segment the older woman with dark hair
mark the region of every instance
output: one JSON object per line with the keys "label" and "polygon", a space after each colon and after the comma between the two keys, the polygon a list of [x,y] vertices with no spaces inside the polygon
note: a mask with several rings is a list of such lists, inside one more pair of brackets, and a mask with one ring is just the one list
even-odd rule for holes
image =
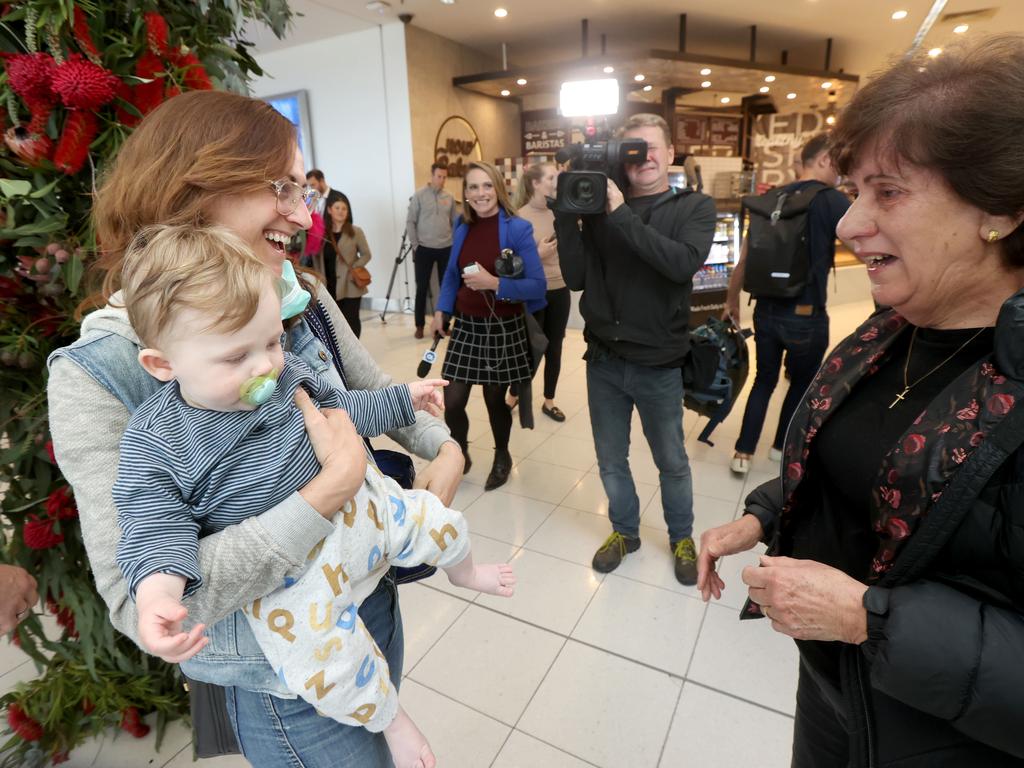
{"label": "older woman with dark hair", "polygon": [[785,445],[782,476],[749,494],[742,519],[704,533],[697,581],[705,599],[720,596],[723,583],[713,568],[717,559],[767,541],[770,554],[742,573],[750,598],[744,617],[767,616],[775,630],[796,638],[801,655],[792,761],[795,768],[854,766],[1024,766],[1024,410],[1024,228],[1024,37],[1005,36],[931,58],[905,59],[861,89],[843,113],[833,136],[833,159],[856,186],[859,195],[837,229],[867,267],[875,299],[893,308],[875,314],[830,353],[794,416]]}

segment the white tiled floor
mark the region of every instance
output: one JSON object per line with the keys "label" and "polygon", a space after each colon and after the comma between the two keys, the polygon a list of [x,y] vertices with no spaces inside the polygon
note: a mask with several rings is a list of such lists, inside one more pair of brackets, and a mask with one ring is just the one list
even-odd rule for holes
{"label": "white tiled floor", "polygon": [[[594,573],[588,563],[610,528],[590,431],[580,332],[569,331],[557,401],[569,418],[560,425],[538,413],[535,431],[514,430],[510,450],[516,461],[509,483],[497,492],[483,493],[493,445],[482,401],[476,393],[470,402],[472,471],[466,476],[454,503],[470,520],[476,561],[509,561],[516,564],[520,586],[514,599],[502,600],[450,587],[444,575],[401,588],[406,642],[404,704],[428,736],[443,768],[573,768],[592,766],[671,768],[708,765],[777,768],[788,766],[797,656],[791,640],[773,633],[764,622],[738,622],[737,613],[745,596],[738,574],[760,551],[726,559],[720,570],[728,586],[719,604],[707,606],[675,581],[661,511],[657,470],[635,419],[631,459],[641,504],[643,547],[609,576]],[[735,518],[748,491],[773,476],[765,437],[746,479],[734,477],[727,468],[746,399],[744,393],[729,419],[713,434],[714,448],[696,442],[702,423],[689,411],[683,419],[694,478],[696,533]],[[172,725],[158,754],[152,739],[107,738],[75,750],[68,766],[186,766],[192,763],[188,732]],[[384,326],[377,315],[364,312],[364,341],[382,367],[400,381],[412,378],[426,342],[413,340],[410,315],[390,314]],[[0,694],[34,674],[34,668],[16,648],[0,643]],[[832,339],[837,342],[869,313],[870,302],[832,308]],[[225,768],[247,765],[240,757],[203,761],[202,766]],[[771,433],[785,387],[778,387],[764,432]]]}

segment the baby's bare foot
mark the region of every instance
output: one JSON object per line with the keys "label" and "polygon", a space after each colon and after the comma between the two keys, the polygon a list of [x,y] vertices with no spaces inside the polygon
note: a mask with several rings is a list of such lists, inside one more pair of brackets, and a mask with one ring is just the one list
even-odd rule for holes
{"label": "baby's bare foot", "polygon": [[503,564],[488,564],[474,565],[472,572],[463,582],[456,581],[449,572],[449,578],[453,584],[485,593],[506,597],[511,597],[514,593],[514,589],[517,581],[512,565],[501,563]]}

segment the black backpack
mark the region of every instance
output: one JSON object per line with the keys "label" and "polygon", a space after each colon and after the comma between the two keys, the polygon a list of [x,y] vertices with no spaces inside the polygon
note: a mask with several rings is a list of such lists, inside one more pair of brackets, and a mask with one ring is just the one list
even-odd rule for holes
{"label": "black backpack", "polygon": [[787,187],[773,189],[761,195],[742,197],[743,206],[750,213],[744,276],[743,289],[756,298],[794,298],[800,295],[810,280],[810,261],[807,220],[809,207],[816,194],[830,187],[814,180],[794,190]]}
{"label": "black backpack", "polygon": [[710,317],[705,323],[690,332],[690,348],[682,369],[685,407],[710,419],[697,439],[713,447],[710,437],[713,431],[729,414],[746,380],[749,370],[749,355],[746,340],[751,334],[749,330],[741,329],[733,323]]}

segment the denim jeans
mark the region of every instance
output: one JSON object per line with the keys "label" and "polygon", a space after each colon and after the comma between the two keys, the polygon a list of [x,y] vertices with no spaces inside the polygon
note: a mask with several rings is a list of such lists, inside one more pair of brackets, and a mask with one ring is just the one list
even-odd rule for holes
{"label": "denim jeans", "polygon": [[684,446],[682,423],[683,384],[680,370],[639,366],[621,359],[614,358],[587,362],[588,399],[592,429],[602,482],[609,501],[609,514],[614,530],[626,536],[639,536],[639,502],[628,462],[632,410],[636,407],[660,477],[662,505],[671,543],[691,536],[693,523],[693,497],[691,472]]}
{"label": "denim jeans", "polygon": [[[244,757],[256,768],[391,768],[393,764],[382,733],[372,733],[364,728],[344,725],[318,714],[315,708],[300,698],[287,699],[234,687],[225,689],[228,712]],[[359,614],[387,660],[391,682],[397,687],[401,679],[404,651],[404,639],[397,589],[390,576],[385,576],[375,592],[360,605]]]}
{"label": "denim jeans", "polygon": [[779,378],[785,353],[785,366],[790,375],[790,384],[782,406],[772,446],[781,450],[789,423],[796,408],[818,370],[828,348],[829,334],[829,317],[823,309],[810,316],[795,315],[793,305],[762,300],[756,303],[753,317],[756,358],[756,374],[747,402],[740,433],[735,446],[737,452],[751,454],[755,452],[772,394]]}

